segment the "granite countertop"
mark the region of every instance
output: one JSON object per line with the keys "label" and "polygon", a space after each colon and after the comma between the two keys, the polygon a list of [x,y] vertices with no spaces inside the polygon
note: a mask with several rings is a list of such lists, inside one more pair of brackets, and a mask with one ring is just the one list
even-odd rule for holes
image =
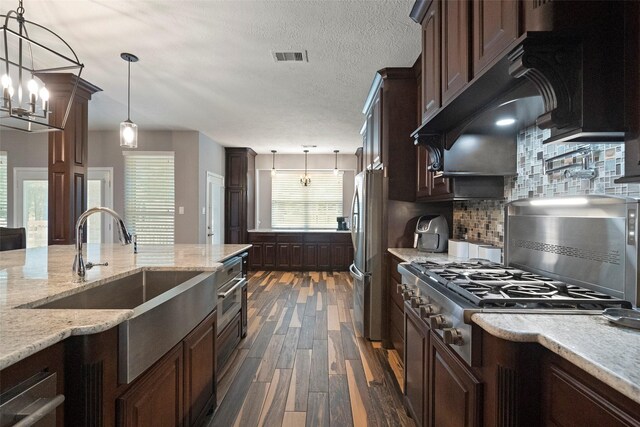
{"label": "granite countertop", "polygon": [[251,229],[247,231],[250,233],[349,233],[352,231],[348,230],[326,229],[282,229],[264,228],[262,229]]}
{"label": "granite countertop", "polygon": [[471,320],[492,335],[506,340],[518,342],[536,342],[569,361],[636,402],[640,404],[640,331],[615,325],[599,315],[553,315],[492,313],[477,313],[472,315]]}
{"label": "granite countertop", "polygon": [[388,251],[405,262],[414,262],[412,261],[424,262],[428,260],[438,262],[451,262],[464,260],[460,258],[451,256],[447,252],[439,253],[421,252],[414,248],[388,248]]}
{"label": "granite countertop", "polygon": [[221,261],[246,250],[252,245],[209,245],[187,244],[165,245],[139,245],[139,253],[134,255],[131,246],[122,246],[115,244],[96,245],[88,244],[86,248],[85,262],[109,262],[109,266],[99,266],[87,271],[84,281],[80,282],[74,275],[71,268],[75,253],[75,246],[53,246],[3,252],[0,257],[0,370],[72,335],[92,334],[112,328],[132,316],[133,310],[81,310],[33,309],[29,307],[66,296],[142,270],[189,270],[216,271],[222,267]]}

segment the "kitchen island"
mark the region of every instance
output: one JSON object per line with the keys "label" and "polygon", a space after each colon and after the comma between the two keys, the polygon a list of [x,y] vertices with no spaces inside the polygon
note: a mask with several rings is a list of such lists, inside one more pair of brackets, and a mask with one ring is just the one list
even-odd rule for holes
{"label": "kitchen island", "polygon": [[[135,316],[138,309],[50,309],[32,308],[71,295],[99,287],[144,271],[192,272],[191,276],[208,272],[214,273],[222,269],[224,260],[247,251],[251,245],[200,245],[140,246],[136,255],[131,246],[89,244],[85,260],[95,263],[108,262],[108,266],[97,266],[87,271],[85,278],[81,282],[71,269],[75,251],[73,246],[55,246],[3,252],[0,262],[0,390],[4,391],[20,382],[20,374],[26,374],[32,365],[46,372],[57,372],[58,390],[67,388],[64,420],[83,423],[97,421],[106,425],[115,424],[116,412],[122,417],[137,410],[134,403],[140,403],[141,390],[150,387],[159,387],[158,383],[145,383],[149,373],[160,374],[171,372],[177,389],[183,390],[183,378],[187,378],[189,356],[202,356],[203,352],[182,355],[183,344],[170,351],[173,361],[168,362],[163,358],[131,384],[123,385],[117,381],[117,360],[113,360],[118,347],[118,325]],[[186,339],[194,339],[193,332],[204,331],[198,338],[208,336],[209,348],[209,357],[215,359],[215,353],[211,353],[211,345],[215,346],[215,301],[210,301],[213,311]],[[190,424],[187,403],[181,396],[176,395],[175,408],[178,421]],[[203,403],[200,395],[185,395],[185,400],[193,397],[195,404],[202,406],[211,400],[209,396]],[[201,387],[202,391],[213,383],[198,383],[198,377],[184,387]],[[85,409],[81,419],[72,410],[77,406]],[[95,387],[91,393],[80,390],[89,386]],[[78,347],[87,350],[87,354],[80,354]],[[170,411],[173,403],[165,401]],[[189,349],[201,351],[194,345]],[[120,417],[120,423],[129,424]],[[208,293],[215,295],[215,288]],[[115,410],[116,398],[119,410]]]}

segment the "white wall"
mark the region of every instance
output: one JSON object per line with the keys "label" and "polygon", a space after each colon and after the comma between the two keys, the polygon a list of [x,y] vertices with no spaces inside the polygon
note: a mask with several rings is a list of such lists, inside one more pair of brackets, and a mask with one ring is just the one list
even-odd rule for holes
{"label": "white wall", "polygon": [[[256,228],[271,228],[271,178],[272,154],[258,154],[256,158],[257,179],[256,188]],[[356,156],[352,154],[338,154],[338,169],[344,172],[343,183],[343,215],[348,216],[350,212],[354,189],[354,179],[357,162]],[[277,170],[304,170],[304,154],[286,154],[280,155],[276,154],[275,166]],[[308,168],[311,174],[313,170],[333,170],[335,165],[335,154],[308,154]]]}
{"label": "white wall", "polygon": [[[205,135],[200,133],[199,136],[199,162],[198,175],[199,195],[198,199],[200,215],[199,216],[199,234],[198,243],[204,243],[207,241],[206,232],[206,214],[201,214],[206,207],[206,176],[208,171],[224,177],[225,173],[225,151],[223,147]],[[221,211],[224,216],[224,207]],[[222,222],[224,227],[224,217]]]}

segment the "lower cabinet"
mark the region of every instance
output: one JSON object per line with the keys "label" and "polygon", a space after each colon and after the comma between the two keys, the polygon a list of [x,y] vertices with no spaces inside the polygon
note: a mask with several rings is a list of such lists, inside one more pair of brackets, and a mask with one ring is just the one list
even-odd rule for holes
{"label": "lower cabinet", "polygon": [[169,426],[181,426],[184,413],[183,388],[183,355],[182,346],[178,345],[147,373],[139,379],[121,396],[117,399],[118,423],[121,426],[141,427],[161,424]]}
{"label": "lower cabinet", "polygon": [[424,421],[428,419],[427,409],[428,383],[428,371],[429,343],[430,337],[428,327],[416,314],[407,303],[404,310],[405,332],[404,365],[405,383],[404,387],[405,403],[410,414],[418,426],[428,425]]}
{"label": "lower cabinet", "polygon": [[481,425],[482,389],[482,384],[475,376],[457,357],[453,351],[446,347],[438,335],[431,332],[429,347],[428,395],[429,399],[427,411],[428,426],[436,427],[472,427]]}
{"label": "lower cabinet", "polygon": [[253,232],[248,235],[252,245],[250,269],[255,270],[304,271],[328,270],[339,271],[346,271],[353,260],[353,249],[350,233],[313,232],[305,233],[259,233]]}
{"label": "lower cabinet", "polygon": [[221,372],[229,358],[242,338],[242,312],[239,312],[230,323],[218,334],[217,341],[217,373]]}

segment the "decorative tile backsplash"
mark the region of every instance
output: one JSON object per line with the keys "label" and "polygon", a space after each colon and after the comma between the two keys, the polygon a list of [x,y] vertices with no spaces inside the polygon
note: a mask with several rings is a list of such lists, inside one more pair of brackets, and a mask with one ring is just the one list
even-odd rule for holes
{"label": "decorative tile backsplash", "polygon": [[[549,131],[533,126],[520,131],[517,140],[517,177],[505,178],[505,201],[467,201],[454,203],[454,237],[480,241],[503,247],[504,233],[504,204],[509,201],[531,197],[545,197],[590,194],[605,194],[634,197],[640,197],[640,184],[615,184],[614,180],[622,176],[624,169],[624,144],[591,144],[592,154],[589,160],[597,175],[594,179],[584,179],[572,177],[566,177],[563,170],[547,176],[544,172],[544,160],[575,150],[580,145],[570,144],[553,144],[543,145],[542,141],[550,136]],[[572,163],[575,159],[568,158],[553,165]]]}

